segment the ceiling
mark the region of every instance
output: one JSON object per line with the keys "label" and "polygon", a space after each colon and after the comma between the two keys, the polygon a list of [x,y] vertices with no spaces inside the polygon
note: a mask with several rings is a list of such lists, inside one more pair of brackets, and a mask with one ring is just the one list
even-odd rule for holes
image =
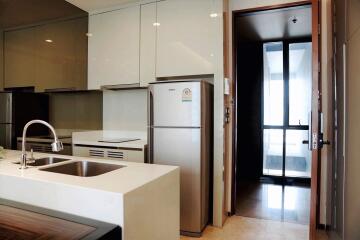
{"label": "ceiling", "polygon": [[[275,10],[261,11],[254,13],[237,16],[235,20],[236,21],[235,30],[239,40],[244,41],[252,40],[261,41],[267,41],[277,39],[285,39],[311,36],[312,29],[311,18],[311,6],[302,6],[300,7],[295,7]],[[297,22],[293,23],[293,18],[297,18]]]}
{"label": "ceiling", "polygon": [[27,25],[30,25],[42,22],[58,19],[75,17],[82,16],[88,16],[87,12],[86,12],[63,0],[0,0],[0,29],[4,29]]}
{"label": "ceiling", "polygon": [[110,8],[118,5],[131,3],[134,2],[138,2],[141,0],[65,0],[68,2],[88,12],[96,11],[97,10]]}

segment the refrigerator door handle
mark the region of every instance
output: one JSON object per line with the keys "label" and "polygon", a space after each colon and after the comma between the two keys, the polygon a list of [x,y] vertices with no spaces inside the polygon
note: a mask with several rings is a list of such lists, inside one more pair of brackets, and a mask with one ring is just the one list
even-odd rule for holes
{"label": "refrigerator door handle", "polygon": [[6,148],[11,149],[12,145],[12,138],[13,140],[12,131],[12,126],[13,125],[9,124],[8,125],[6,128]]}
{"label": "refrigerator door handle", "polygon": [[6,149],[11,149],[12,145],[12,138],[13,140],[12,131],[12,124],[0,124],[0,146],[4,147]]}
{"label": "refrigerator door handle", "polygon": [[6,111],[5,109],[6,119],[7,123],[12,123],[12,98],[10,94],[8,94],[6,101]]}
{"label": "refrigerator door handle", "polygon": [[147,103],[148,117],[148,147],[147,162],[149,163],[153,163],[153,122],[153,94],[153,87],[151,84],[148,88],[148,99]]}

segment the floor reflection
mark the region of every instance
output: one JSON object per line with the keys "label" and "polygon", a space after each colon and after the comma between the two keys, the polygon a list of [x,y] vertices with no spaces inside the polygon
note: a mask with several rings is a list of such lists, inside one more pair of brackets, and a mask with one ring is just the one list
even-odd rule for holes
{"label": "floor reflection", "polygon": [[237,196],[236,214],[240,216],[289,222],[303,224],[309,224],[310,204],[310,187],[294,186],[287,186],[264,183],[257,183],[243,182],[239,184]]}

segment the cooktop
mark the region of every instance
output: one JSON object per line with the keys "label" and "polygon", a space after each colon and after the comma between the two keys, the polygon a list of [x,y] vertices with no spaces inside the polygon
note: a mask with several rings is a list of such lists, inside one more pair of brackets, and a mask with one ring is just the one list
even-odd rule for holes
{"label": "cooktop", "polygon": [[97,142],[110,143],[122,143],[127,142],[141,140],[138,138],[120,138],[116,139],[104,139]]}

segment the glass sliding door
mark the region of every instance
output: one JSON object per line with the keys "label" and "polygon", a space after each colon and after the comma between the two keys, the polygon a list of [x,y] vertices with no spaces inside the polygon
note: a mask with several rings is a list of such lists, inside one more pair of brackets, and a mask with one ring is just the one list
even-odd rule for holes
{"label": "glass sliding door", "polygon": [[284,75],[283,52],[283,42],[272,42],[264,44],[264,52],[263,56],[264,68],[263,74],[264,78],[263,93],[263,122],[264,127],[263,134],[263,175],[283,176],[283,157],[284,133],[282,127],[284,124]]}
{"label": "glass sliding door", "polygon": [[312,80],[312,46],[311,42],[302,42],[298,43],[290,43],[288,48],[289,48],[289,98],[289,126],[293,129],[286,132],[285,176],[294,177],[301,177],[310,178],[311,174],[311,153],[308,149],[307,145],[302,144],[302,141],[308,138],[309,119],[311,108]]}
{"label": "glass sliding door", "polygon": [[268,176],[287,177],[306,178],[310,178],[311,166],[311,153],[303,142],[308,139],[309,119],[309,113],[311,110],[312,74],[311,41],[294,42],[283,41],[281,42],[272,42],[263,44],[263,134],[263,175]]}
{"label": "glass sliding door", "polygon": [[283,176],[283,131],[282,127],[284,123],[284,101],[283,54],[283,42],[273,42],[264,44],[263,49],[263,57],[264,61],[263,72],[263,122],[264,127],[263,132],[263,174],[266,175]]}
{"label": "glass sliding door", "polygon": [[311,151],[309,151],[308,147],[301,142],[308,137],[308,130],[286,130],[286,141],[285,139],[286,144],[285,165],[285,176],[292,177],[299,177],[310,178],[311,174]]}
{"label": "glass sliding door", "polygon": [[263,175],[282,176],[283,174],[283,129],[264,129],[263,132]]}
{"label": "glass sliding door", "polygon": [[264,64],[263,75],[264,83],[263,87],[264,101],[264,125],[275,126],[283,126],[284,106],[283,108],[284,100],[284,90],[283,67],[283,46],[282,42],[277,42],[275,43],[270,43],[264,44]]}

